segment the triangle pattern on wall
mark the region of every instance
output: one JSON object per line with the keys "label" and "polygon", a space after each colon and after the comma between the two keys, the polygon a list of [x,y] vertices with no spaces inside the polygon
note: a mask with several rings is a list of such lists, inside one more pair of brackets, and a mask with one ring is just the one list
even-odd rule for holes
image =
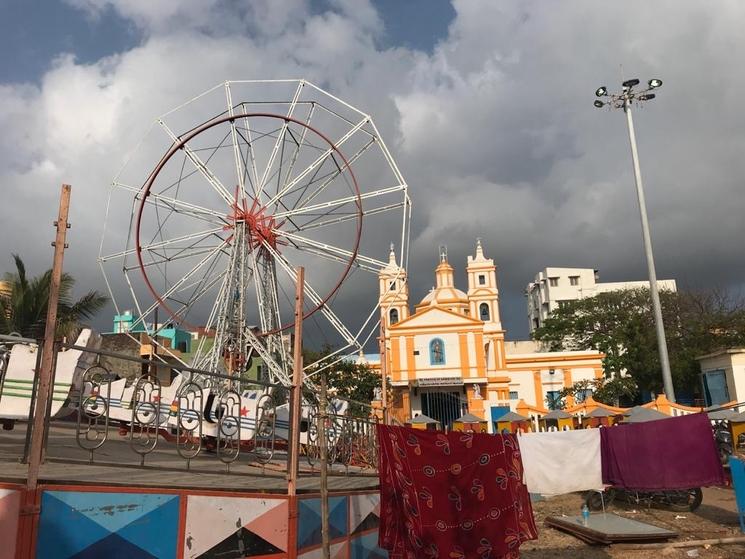
{"label": "triangle pattern on wall", "polygon": [[243,526],[280,549],[286,552],[288,515],[287,501],[282,499],[200,496],[189,496],[187,503],[186,524],[184,534],[185,543],[184,550],[184,559],[195,559],[233,535]]}
{"label": "triangle pattern on wall", "polygon": [[97,541],[106,537],[110,533],[106,529],[58,499],[50,492],[44,492],[42,496],[40,517],[37,541],[37,556],[51,559],[71,557]]}
{"label": "triangle pattern on wall", "polygon": [[283,551],[278,548],[254,533],[248,530],[244,527],[242,527],[208,550],[198,556],[201,559],[236,559],[240,558],[274,554]]}
{"label": "triangle pattern on wall", "polygon": [[110,559],[158,559],[153,555],[121,537],[116,533],[111,533],[106,537],[96,542],[73,556],[71,559],[99,559],[103,558]]}
{"label": "triangle pattern on wall", "polygon": [[177,495],[159,494],[125,493],[94,492],[58,491],[44,492],[51,495],[60,501],[68,505],[70,509],[74,510],[100,525],[109,532],[116,532],[122,527],[158,508],[171,500],[178,499]]}
{"label": "triangle pattern on wall", "polygon": [[171,559],[175,557],[178,530],[179,500],[178,495],[168,495],[129,493],[124,494],[114,493],[45,491],[42,496],[41,516],[37,541],[37,556],[47,559],[62,559],[102,557],[113,558]]}

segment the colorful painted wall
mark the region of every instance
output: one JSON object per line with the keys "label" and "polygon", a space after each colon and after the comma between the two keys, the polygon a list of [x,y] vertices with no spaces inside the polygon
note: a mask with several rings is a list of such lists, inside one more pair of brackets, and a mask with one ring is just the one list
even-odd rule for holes
{"label": "colorful painted wall", "polygon": [[21,501],[21,491],[16,489],[11,486],[0,486],[0,559],[14,559],[16,551],[16,539]]}
{"label": "colorful painted wall", "polygon": [[[72,486],[46,486],[40,493],[40,512],[35,556],[47,559],[90,559],[102,557],[136,559],[207,559],[247,557],[260,558],[312,559],[321,557],[321,531],[320,498],[316,495],[300,496],[295,499],[282,495],[119,488],[92,488]],[[335,559],[371,559],[387,557],[387,553],[377,547],[379,516],[379,493],[362,492],[331,496],[329,503],[331,557]],[[0,489],[0,559],[12,559],[16,556],[12,544],[15,540],[21,496],[20,490]]]}

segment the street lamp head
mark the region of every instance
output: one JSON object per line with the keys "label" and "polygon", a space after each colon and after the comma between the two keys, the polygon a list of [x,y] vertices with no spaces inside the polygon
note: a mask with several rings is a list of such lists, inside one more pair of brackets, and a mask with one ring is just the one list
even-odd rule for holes
{"label": "street lamp head", "polygon": [[599,100],[595,100],[594,102],[594,106],[598,108],[600,108],[604,107],[604,105],[606,104]]}
{"label": "street lamp head", "polygon": [[607,89],[605,86],[601,86],[601,87],[597,89],[595,93],[597,97],[607,96]]}
{"label": "street lamp head", "polygon": [[641,80],[637,79],[631,79],[623,82],[622,84],[624,88],[628,88],[629,89],[639,84]]}
{"label": "street lamp head", "polygon": [[658,79],[651,79],[648,81],[648,85],[650,89],[661,87],[662,83],[663,83],[662,80]]}
{"label": "street lamp head", "polygon": [[654,99],[657,96],[653,93],[648,93],[650,94],[643,94],[638,96],[638,99],[642,101],[646,101]]}

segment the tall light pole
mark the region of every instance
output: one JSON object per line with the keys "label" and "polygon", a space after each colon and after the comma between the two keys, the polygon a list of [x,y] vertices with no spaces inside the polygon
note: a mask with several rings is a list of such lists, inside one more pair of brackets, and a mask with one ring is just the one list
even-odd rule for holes
{"label": "tall light pole", "polygon": [[[632,103],[640,103],[654,99],[656,95],[651,91],[662,86],[662,81],[658,79],[649,79],[646,88],[638,92],[633,89],[640,84],[639,78],[623,81],[621,93],[609,93],[606,87],[600,87],[595,91],[597,98],[593,104],[598,108],[608,107],[624,110],[626,117],[641,221],[644,246],[646,255],[653,311],[655,321],[659,354],[665,394],[669,401],[675,402],[675,398],[666,340],[650,234],[644,193],[632,116]],[[601,98],[608,98],[604,102]]]}

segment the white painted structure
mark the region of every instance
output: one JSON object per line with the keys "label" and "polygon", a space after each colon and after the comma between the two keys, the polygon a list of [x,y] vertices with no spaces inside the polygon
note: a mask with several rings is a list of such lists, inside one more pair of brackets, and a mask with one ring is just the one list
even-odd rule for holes
{"label": "white painted structure", "polygon": [[[597,270],[586,268],[576,268],[548,267],[536,274],[533,282],[529,283],[526,289],[527,304],[530,332],[543,325],[550,313],[568,302],[595,296],[600,293],[628,289],[649,288],[649,281],[606,282],[602,283],[598,281],[599,277]],[[671,279],[657,281],[660,290],[677,291],[676,281]]]}
{"label": "white painted structure", "polygon": [[697,357],[701,368],[703,388],[707,406],[718,405],[734,401],[739,402],[745,400],[745,348],[723,349],[713,353]]}

